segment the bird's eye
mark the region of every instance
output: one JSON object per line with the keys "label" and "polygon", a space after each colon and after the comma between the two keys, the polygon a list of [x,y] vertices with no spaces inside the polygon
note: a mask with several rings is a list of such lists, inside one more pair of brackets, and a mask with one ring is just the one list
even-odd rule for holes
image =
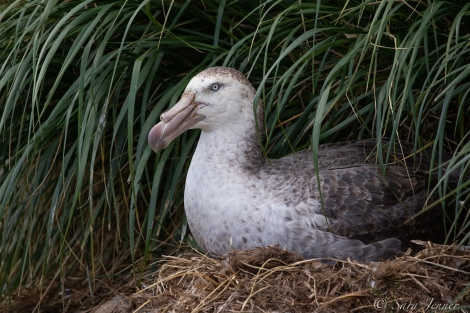
{"label": "bird's eye", "polygon": [[210,86],[210,90],[213,91],[218,91],[220,88],[220,84],[218,83],[214,83]]}

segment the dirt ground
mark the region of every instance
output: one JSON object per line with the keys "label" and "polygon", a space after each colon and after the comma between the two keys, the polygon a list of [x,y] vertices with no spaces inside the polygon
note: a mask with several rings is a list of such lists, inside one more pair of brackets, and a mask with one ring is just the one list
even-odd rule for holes
{"label": "dirt ground", "polygon": [[[299,256],[275,247],[263,248],[245,251],[233,251],[223,259],[214,259],[196,252],[185,253],[178,256],[167,256],[158,262],[157,270],[152,272],[141,280],[137,289],[124,281],[119,288],[104,285],[100,287],[108,296],[93,300],[93,306],[82,291],[83,297],[72,296],[66,305],[64,301],[42,300],[42,306],[26,306],[26,302],[34,303],[31,298],[27,302],[16,301],[3,312],[82,312],[105,313],[206,312],[439,312],[470,312],[470,252],[468,248],[438,245],[416,241],[418,250],[389,261],[366,263],[336,260],[304,260]],[[73,289],[70,294],[78,294]]]}

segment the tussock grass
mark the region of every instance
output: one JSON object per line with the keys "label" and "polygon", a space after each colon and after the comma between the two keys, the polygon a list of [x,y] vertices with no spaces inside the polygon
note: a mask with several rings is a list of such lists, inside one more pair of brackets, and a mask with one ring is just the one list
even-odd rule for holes
{"label": "tussock grass", "polygon": [[[10,295],[32,286],[44,293],[52,292],[49,284],[65,291],[70,277],[78,272],[84,274],[91,295],[96,289],[97,277],[118,275],[120,270],[134,264],[132,271],[141,272],[151,260],[187,238],[182,202],[184,175],[198,132],[187,133],[161,153],[154,155],[147,146],[147,133],[163,111],[176,102],[189,79],[200,70],[212,65],[232,66],[246,73],[257,89],[266,109],[266,138],[263,143],[269,156],[276,157],[311,145],[314,150],[320,143],[356,138],[377,138],[380,147],[382,137],[413,142],[417,148],[430,147],[440,180],[436,187],[443,200],[435,204],[459,217],[448,232],[448,242],[459,238],[461,244],[468,244],[470,223],[468,212],[470,183],[467,175],[462,175],[457,186],[448,186],[450,172],[469,172],[470,4],[439,1],[349,1],[345,3],[314,3],[298,1],[271,1],[258,3],[217,1],[120,1],[116,2],[15,0],[0,2],[0,294],[7,302]],[[451,152],[447,173],[440,166],[445,160],[446,151]]]}

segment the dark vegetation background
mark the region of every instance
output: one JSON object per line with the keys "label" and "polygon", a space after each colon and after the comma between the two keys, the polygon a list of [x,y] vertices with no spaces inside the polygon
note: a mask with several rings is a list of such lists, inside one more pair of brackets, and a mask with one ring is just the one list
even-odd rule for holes
{"label": "dark vegetation background", "polygon": [[189,241],[182,200],[185,173],[198,135],[196,131],[186,133],[161,153],[153,154],[147,144],[147,134],[162,112],[175,103],[190,78],[211,65],[232,66],[247,74],[265,103],[267,136],[264,145],[272,158],[309,146],[348,139],[371,138],[411,141],[417,148],[430,148],[441,178],[436,188],[442,197],[442,202],[431,203],[456,214],[462,222],[448,230],[448,240],[468,244],[470,220],[465,209],[469,205],[470,183],[463,175],[456,188],[447,186],[447,176],[439,169],[445,149],[453,155],[449,167],[461,171],[468,170],[470,146],[470,4],[463,1],[259,1],[62,1],[0,1],[0,300],[8,302],[11,295],[38,289],[43,295],[65,289],[71,278],[86,281],[89,293],[93,295],[97,280],[120,279],[130,273],[140,274],[163,253],[176,253],[180,241]]}

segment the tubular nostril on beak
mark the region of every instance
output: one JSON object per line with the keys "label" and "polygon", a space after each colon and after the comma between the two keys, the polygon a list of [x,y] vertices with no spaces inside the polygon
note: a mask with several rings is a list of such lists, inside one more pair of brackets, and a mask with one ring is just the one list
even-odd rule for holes
{"label": "tubular nostril on beak", "polygon": [[174,118],[177,115],[191,105],[196,95],[187,93],[185,94],[183,94],[183,95],[179,102],[173,107],[165,112],[161,114],[160,119],[163,122],[168,122]]}

